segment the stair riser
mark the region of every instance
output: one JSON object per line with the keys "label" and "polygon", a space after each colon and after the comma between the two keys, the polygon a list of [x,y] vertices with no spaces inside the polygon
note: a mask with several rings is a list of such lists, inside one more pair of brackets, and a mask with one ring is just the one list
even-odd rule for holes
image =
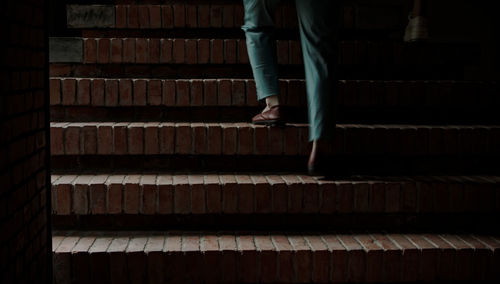
{"label": "stair riser", "polygon": [[[153,173],[160,171],[169,171],[200,172],[213,171],[236,172],[254,172],[258,171],[274,173],[288,172],[302,174],[307,173],[307,157],[285,156],[223,156],[186,155],[162,156],[152,155],[146,156],[142,155],[112,156],[106,155],[98,156],[92,155],[75,156],[68,155],[64,156],[53,156],[51,160],[52,167],[55,171],[63,173],[76,171],[87,172],[91,169],[93,173],[99,172],[104,173],[116,170],[127,173],[134,173],[139,169],[144,172]],[[496,175],[500,169],[497,162],[498,158],[494,156],[480,158],[466,157],[455,157],[451,156],[428,158],[393,157],[385,156],[380,157],[358,156],[335,156],[335,162],[328,168],[328,173],[346,179],[350,179],[352,175],[379,175],[386,176],[443,174],[444,175],[479,175],[483,174]]]}
{"label": "stair riser", "polygon": [[[67,283],[73,278],[107,282],[158,283],[162,282],[175,283],[225,283],[243,282],[248,283],[285,283],[394,282],[487,280],[491,281],[500,279],[496,267],[498,263],[498,242],[495,238],[447,235],[335,235],[311,236],[255,235],[225,235],[218,238],[217,234],[201,236],[194,234],[182,235],[139,235],[129,238],[118,238],[112,235],[96,236],[90,232],[89,237],[55,237],[54,272],[56,283]],[[474,244],[464,242],[463,238]]]}
{"label": "stair riser", "polygon": [[[69,155],[213,155],[232,156],[236,155],[249,156],[308,156],[310,147],[307,125],[289,124],[284,128],[259,126],[246,123],[213,124],[195,123],[136,123],[52,123],[51,130],[52,140],[51,149],[52,156]],[[338,156],[348,155],[357,156],[361,155],[374,156],[451,156],[456,155],[464,157],[478,155],[486,156],[499,155],[500,128],[493,126],[489,127],[459,126],[436,127],[426,126],[391,126],[337,125],[335,141],[331,145],[331,151]]]}

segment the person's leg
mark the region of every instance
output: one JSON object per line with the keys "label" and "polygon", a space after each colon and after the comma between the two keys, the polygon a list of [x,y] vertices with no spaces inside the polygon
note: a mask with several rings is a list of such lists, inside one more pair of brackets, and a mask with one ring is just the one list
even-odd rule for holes
{"label": "person's leg", "polygon": [[338,1],[326,0],[296,0],[297,9],[299,20],[301,43],[304,61],[308,108],[310,128],[309,138],[312,141],[324,138],[332,138],[335,127],[334,108],[336,79],[337,41],[336,35],[337,29],[337,13]]}
{"label": "person's leg", "polygon": [[277,69],[276,41],[274,35],[274,17],[276,8],[280,1],[278,0],[243,0],[245,13],[244,24],[242,28],[245,32],[248,53],[256,85],[258,100],[266,99],[266,107],[265,111],[269,110],[271,107],[279,105],[279,98],[280,92]]}
{"label": "person's leg", "polygon": [[410,14],[409,18],[409,22],[404,35],[404,41],[408,42],[415,41],[420,41],[429,39],[428,30],[428,26],[426,14],[427,10],[427,0],[414,0],[413,4],[413,8]]}
{"label": "person's leg", "polygon": [[338,1],[326,0],[296,0],[297,9],[300,29],[301,43],[304,61],[308,107],[309,126],[309,139],[314,142],[308,164],[310,173],[313,173],[317,167],[319,156],[324,155],[330,142],[334,135],[335,127],[335,88],[337,80],[336,73],[337,51],[337,29]]}

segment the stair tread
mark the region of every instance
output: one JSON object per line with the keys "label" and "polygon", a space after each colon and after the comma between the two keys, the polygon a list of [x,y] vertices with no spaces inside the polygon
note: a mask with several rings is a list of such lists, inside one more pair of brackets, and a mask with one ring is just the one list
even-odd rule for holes
{"label": "stair tread", "polygon": [[[64,174],[52,174],[53,210],[54,215],[145,214],[145,215],[188,214],[200,215],[207,214],[336,214],[361,213],[365,214],[378,213],[406,214],[435,213],[492,212],[499,209],[496,201],[500,195],[500,176],[402,176],[396,177],[378,176],[355,176],[328,180],[322,178],[293,173],[111,173],[90,174],[86,173]],[[475,199],[470,197],[473,193],[478,194]]]}
{"label": "stair tread", "polygon": [[[55,267],[67,268],[69,271],[55,270],[55,278],[60,281],[70,279],[71,275],[85,269],[92,276],[105,281],[109,279],[137,279],[154,281],[173,280],[196,283],[205,281],[258,282],[307,283],[347,282],[351,281],[384,282],[390,279],[399,282],[434,281],[478,279],[491,279],[497,277],[496,266],[500,249],[500,241],[495,234],[415,233],[340,233],[292,232],[288,233],[267,231],[254,232],[168,231],[148,231],[120,232],[92,231],[88,232],[74,231],[55,231],[52,239]],[[411,260],[411,270],[400,262]],[[482,259],[481,265],[473,267],[472,262]],[[78,268],[70,265],[78,262]]]}

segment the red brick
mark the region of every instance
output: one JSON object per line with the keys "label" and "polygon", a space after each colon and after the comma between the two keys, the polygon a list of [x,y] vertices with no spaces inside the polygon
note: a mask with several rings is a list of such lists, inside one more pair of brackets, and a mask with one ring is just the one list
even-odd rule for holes
{"label": "red brick", "polygon": [[219,238],[219,242],[221,253],[221,268],[222,266],[221,281],[223,283],[236,283],[236,250],[237,252],[235,236],[229,235],[224,235]]}
{"label": "red brick", "polygon": [[248,57],[247,44],[245,40],[243,39],[239,39],[237,40],[238,50],[238,63],[242,64],[246,64],[250,63],[250,59]]}
{"label": "red brick", "polygon": [[399,212],[400,204],[399,206],[400,200],[400,184],[398,183],[387,183],[386,186],[386,195],[385,193],[386,199],[386,212]]}
{"label": "red brick", "polygon": [[416,205],[417,199],[417,188],[415,183],[411,182],[405,182],[401,184],[401,199],[400,210],[404,212],[415,212],[417,207]]}
{"label": "red brick", "polygon": [[112,175],[107,178],[106,185],[108,189],[107,191],[108,209],[107,214],[117,214],[122,212],[122,202],[123,198],[122,196],[123,186],[123,182],[126,176],[122,175]]}
{"label": "red brick", "polygon": [[193,135],[194,153],[197,154],[203,154],[207,152],[207,131],[206,126],[202,123],[193,123],[192,126]]}
{"label": "red brick", "polygon": [[63,130],[62,125],[57,125],[57,128],[55,124],[50,128],[51,144],[51,155],[60,155],[64,154],[64,145]]}
{"label": "red brick", "polygon": [[162,27],[162,23],[161,16],[162,18],[161,11],[161,6],[157,5],[151,5],[150,7],[149,5],[150,21],[150,27],[154,29],[158,29]]}
{"label": "red brick", "polygon": [[93,176],[91,175],[81,175],[75,179],[74,184],[73,193],[72,198],[73,196],[72,203],[73,213],[85,215],[89,213],[89,184]]}
{"label": "red brick", "polygon": [[407,238],[400,234],[391,234],[389,237],[400,247],[403,249],[402,258],[402,281],[409,282],[413,282],[417,281],[419,269],[420,262],[420,256],[416,246],[411,243]]}
{"label": "red brick", "polygon": [[75,246],[72,251],[72,261],[71,259],[72,269],[71,274],[73,278],[77,280],[77,283],[90,283],[90,272],[89,261],[90,263],[88,251],[91,246],[95,241],[95,237],[88,237],[82,237]]}
{"label": "red brick", "polygon": [[220,271],[221,267],[220,262],[221,257],[220,256],[218,236],[214,235],[205,235],[200,242],[200,246],[203,256],[203,273],[206,283],[220,283]]}
{"label": "red brick", "polygon": [[159,63],[160,61],[160,39],[159,39],[151,38],[153,39],[149,39],[149,52],[148,50],[149,56],[149,63]]}
{"label": "red brick", "polygon": [[135,214],[139,213],[140,199],[140,186],[139,184],[141,177],[140,175],[128,175],[124,181],[125,188],[124,205],[124,213],[129,214]]}
{"label": "red brick", "polygon": [[470,235],[459,235],[460,239],[469,244],[474,248],[474,253],[471,266],[472,274],[478,280],[486,280],[489,266],[489,261],[492,257],[492,253],[488,246],[478,240]]}
{"label": "red brick", "polygon": [[92,96],[91,94],[92,105],[95,106],[104,106],[105,100],[105,83],[104,79],[93,79],[92,81],[91,88]]}
{"label": "red brick", "polygon": [[119,92],[118,94],[119,86],[119,80],[111,79],[106,79],[105,82],[105,105],[108,106],[117,106],[118,104],[118,100]]}
{"label": "red brick", "polygon": [[77,82],[77,104],[80,105],[89,105],[90,103],[91,98],[90,93],[90,85],[91,81],[88,79],[78,79]]}
{"label": "red brick", "polygon": [[272,209],[274,213],[282,213],[287,211],[288,203],[288,188],[284,180],[278,175],[267,175],[266,178],[272,188],[273,202]]}
{"label": "red brick", "polygon": [[139,27],[142,28],[150,28],[150,15],[149,6],[144,5],[140,5],[138,6],[139,20]]}
{"label": "red brick", "polygon": [[355,201],[354,210],[357,212],[368,212],[369,210],[369,199],[370,185],[364,182],[359,182],[361,183],[353,183],[353,188],[355,197],[354,200]]}
{"label": "red brick", "polygon": [[198,16],[197,11],[197,5],[186,5],[186,26],[189,27],[196,27],[198,26],[197,19]]}
{"label": "red brick", "polygon": [[121,28],[125,28],[127,25],[127,7],[124,5],[116,5],[115,12],[115,27],[121,29]]}
{"label": "red brick", "polygon": [[300,43],[299,41],[295,41],[293,40],[289,42],[290,54],[290,64],[302,64],[302,53]]}
{"label": "red brick", "polygon": [[198,64],[208,64],[210,61],[210,40],[206,39],[199,39],[197,40],[198,48]]}
{"label": "red brick", "polygon": [[132,80],[128,79],[120,79],[119,82],[119,101],[121,106],[128,106],[132,105]]}
{"label": "red brick", "polygon": [[380,282],[382,279],[383,265],[383,251],[381,247],[377,245],[369,235],[356,235],[355,238],[362,246],[365,251],[366,259],[366,273],[365,282]]}
{"label": "red brick", "polygon": [[436,272],[438,257],[438,252],[434,245],[428,242],[422,235],[410,234],[411,235],[406,235],[408,239],[412,241],[416,245],[417,245],[420,252],[420,269],[418,279],[420,281],[424,281],[428,282],[436,279]]}
{"label": "red brick", "polygon": [[128,127],[128,153],[133,154],[143,154],[144,152],[144,123],[131,123]]}
{"label": "red brick", "polygon": [[238,154],[241,155],[248,155],[252,154],[253,150],[253,141],[254,139],[253,128],[249,125],[245,123],[237,123],[236,125],[238,128]]}
{"label": "red brick", "polygon": [[383,282],[399,282],[401,278],[401,250],[392,242],[384,235],[380,234],[375,234],[371,236],[377,244],[384,249],[384,262],[383,260],[384,268],[382,273],[383,277]]}
{"label": "red brick", "polygon": [[232,175],[221,175],[220,177],[222,188],[222,193],[223,199],[222,203],[224,208],[222,209],[224,213],[229,213],[229,214],[238,212],[238,188],[235,177]]}
{"label": "red brick", "polygon": [[148,87],[148,101],[149,105],[153,105],[157,106],[162,104],[162,81],[160,80],[151,80],[147,83],[149,83]]}
{"label": "red brick", "polygon": [[191,192],[191,212],[194,214],[202,214],[206,212],[206,205],[205,207],[206,201],[204,183],[204,179],[203,175],[189,175],[189,184]]}
{"label": "red brick", "polygon": [[84,126],[81,130],[81,134],[83,138],[83,154],[89,155],[96,154],[97,152],[97,128],[95,124],[91,124],[93,125],[88,125]]}
{"label": "red brick", "polygon": [[135,106],[146,105],[147,103],[147,80],[139,79],[135,79],[137,80],[133,80],[133,105]]}
{"label": "red brick", "polygon": [[274,283],[277,281],[278,263],[278,254],[271,240],[270,236],[264,235],[256,235],[254,238],[257,249],[259,253],[260,267],[260,279],[262,283]]}
{"label": "red brick", "polygon": [[207,5],[202,4],[198,5],[198,27],[202,28],[206,28],[210,27],[210,6],[208,5]]}
{"label": "red brick", "polygon": [[253,126],[254,136],[254,154],[259,155],[264,155],[268,154],[268,135],[269,127],[263,126],[259,126],[255,125]]}
{"label": "red brick", "polygon": [[172,63],[173,61],[173,40],[169,39],[161,39],[160,42],[160,63]]}
{"label": "red brick", "polygon": [[136,40],[132,38],[127,38],[123,40],[123,62],[126,63],[135,63],[136,59],[135,57],[136,55]]}
{"label": "red brick", "polygon": [[174,24],[173,10],[171,5],[163,5],[161,6],[162,12],[162,27],[165,28],[172,28]]}
{"label": "red brick", "polygon": [[217,175],[205,175],[204,180],[204,184],[206,192],[206,200],[207,206],[206,204],[206,209],[208,213],[222,213],[222,199],[220,183],[219,176]]}
{"label": "red brick", "polygon": [[189,123],[177,123],[176,126],[176,136],[175,134],[176,140],[175,147],[176,151],[174,151],[178,154],[191,154],[193,149],[193,145],[192,137],[191,128]]}
{"label": "red brick", "polygon": [[127,263],[127,267],[126,272],[131,283],[144,283],[146,278],[146,256],[143,252],[147,241],[147,237],[132,237],[126,250]]}
{"label": "red brick", "polygon": [[76,99],[76,80],[74,79],[63,79],[62,82],[62,104],[65,105],[72,105],[75,103]]}
{"label": "red brick", "polygon": [[168,175],[159,175],[157,179],[158,189],[158,214],[171,214],[173,211],[174,194],[174,190],[172,182],[172,176]]}
{"label": "red brick", "polygon": [[364,251],[360,244],[354,239],[352,235],[338,235],[339,239],[348,251],[349,272],[349,281],[356,282],[361,282],[365,280],[366,274],[366,256]]}
{"label": "red brick", "polygon": [[139,28],[139,10],[137,5],[132,5],[128,6],[128,23],[127,27],[130,28]]}
{"label": "red brick", "polygon": [[299,128],[292,125],[289,125],[291,126],[285,128],[285,141],[284,146],[286,155],[297,155],[298,153],[299,147]]}
{"label": "red brick", "polygon": [[99,64],[105,64],[110,62],[110,50],[111,52],[110,43],[110,39],[106,38],[101,38],[97,40],[98,47],[97,62]]}
{"label": "red brick", "polygon": [[320,206],[320,198],[318,186],[316,179],[310,176],[299,176],[299,177],[303,184],[303,213],[318,213]]}
{"label": "red brick", "polygon": [[176,85],[174,80],[163,80],[163,85],[162,96],[163,104],[167,106],[174,106],[176,103]]}
{"label": "red brick", "polygon": [[323,238],[332,256],[331,260],[330,273],[330,277],[331,281],[336,282],[347,282],[348,272],[348,265],[347,261],[348,259],[346,250],[335,235],[327,235],[323,237]]}
{"label": "red brick", "polygon": [[244,106],[246,101],[246,97],[245,90],[246,89],[245,82],[244,80],[231,80],[232,84],[231,92],[232,98],[232,105],[240,106]]}
{"label": "red brick", "polygon": [[177,99],[176,104],[179,106],[189,106],[190,104],[190,82],[187,80],[176,80],[176,95]]}
{"label": "red brick", "polygon": [[224,41],[221,39],[212,39],[211,42],[211,57],[210,55],[211,60],[210,63],[215,64],[222,64],[224,61]]}
{"label": "red brick", "polygon": [[181,4],[175,4],[173,5],[174,21],[174,26],[177,27],[184,27],[186,26],[185,11],[185,5]]}
{"label": "red brick", "polygon": [[148,39],[142,38],[137,38],[136,41],[136,63],[142,64],[150,62],[149,61],[149,56],[148,52],[149,50],[148,43]]}
{"label": "red brick", "polygon": [[338,209],[340,213],[349,213],[353,211],[354,202],[354,198],[353,187],[352,183],[338,183],[337,186]]}
{"label": "red brick", "polygon": [[256,283],[258,274],[257,251],[254,242],[253,236],[248,236],[244,235],[237,237],[238,250],[237,259],[238,257],[237,264],[238,266],[236,270],[239,271],[238,277],[238,281],[242,283]]}
{"label": "red brick", "polygon": [[422,212],[432,212],[434,209],[434,194],[431,183],[420,183],[419,194],[419,211]]}
{"label": "red brick", "polygon": [[127,143],[128,139],[127,132],[128,123],[118,123],[113,126],[114,151],[114,154],[118,154],[118,155],[127,153]]}
{"label": "red brick", "polygon": [[211,27],[222,27],[222,16],[223,6],[221,5],[211,5],[210,10],[210,21]]}
{"label": "red brick", "polygon": [[298,177],[294,175],[283,175],[282,178],[286,182],[288,189],[288,212],[293,213],[298,213],[302,212],[303,208],[303,196],[304,196],[302,183]]}
{"label": "red brick", "polygon": [[158,123],[150,122],[152,123],[147,123],[145,124],[144,135],[144,146],[145,154],[158,154],[160,153],[159,148],[159,133],[158,129],[159,127],[159,123]]}
{"label": "red brick", "polygon": [[255,190],[255,209],[256,213],[271,213],[272,209],[272,195],[271,188],[265,176],[259,175],[252,175],[251,178],[253,182]]}
{"label": "red brick", "polygon": [[54,272],[54,280],[60,282],[71,282],[71,251],[79,239],[76,237],[68,236],[63,239],[58,247],[53,247],[54,254],[53,258]]}
{"label": "red brick", "polygon": [[80,126],[75,125],[73,124],[74,125],[69,125],[65,127],[64,134],[64,150],[65,154],[70,155],[80,154]]}
{"label": "red brick", "polygon": [[222,127],[223,139],[222,143],[223,141],[222,147],[224,156],[225,155],[232,155],[236,153],[237,149],[238,142],[237,140],[238,130],[236,126],[234,125],[223,124]]}
{"label": "red brick", "polygon": [[126,273],[123,272],[127,270],[126,254],[124,253],[129,242],[129,238],[122,237],[120,238],[114,238],[107,250],[109,256],[110,268],[110,282],[114,284],[122,283],[126,283],[128,281]]}
{"label": "red brick", "polygon": [[50,79],[50,105],[59,105],[61,102],[61,80],[59,79]]}
{"label": "red brick", "polygon": [[156,175],[143,175],[140,182],[142,189],[142,208],[141,213],[144,214],[151,215],[156,213],[157,190],[156,181]]}
{"label": "red brick", "polygon": [[278,263],[279,261],[278,270],[278,281],[282,283],[290,283],[294,281],[294,260],[293,249],[288,240],[287,236],[277,235],[273,235],[272,238],[278,252]]}
{"label": "red brick", "polygon": [[246,92],[247,100],[247,105],[250,106],[256,106],[258,105],[258,101],[257,96],[255,82],[252,80],[246,80],[246,84],[247,88]]}
{"label": "red brick", "polygon": [[237,61],[237,44],[236,40],[232,39],[227,39],[225,40],[224,41],[224,63],[229,64],[235,64]]}
{"label": "red brick", "polygon": [[249,214],[254,212],[255,204],[255,189],[253,183],[248,175],[236,175],[236,180],[238,184],[239,195],[238,200],[238,213]]}
{"label": "red brick", "polygon": [[241,27],[244,23],[244,9],[242,5],[235,5],[234,18],[235,21],[234,24],[235,27]]}
{"label": "red brick", "polygon": [[97,42],[95,39],[91,38],[88,38],[84,39],[84,63],[96,63],[97,61]]}
{"label": "red brick", "polygon": [[220,155],[222,150],[222,129],[220,125],[215,123],[208,123],[207,125],[206,123],[207,131],[207,147],[206,154],[213,155]]}
{"label": "red brick", "polygon": [[97,154],[103,155],[108,154],[108,155],[113,153],[113,134],[112,123],[99,123],[97,127]]}
{"label": "red brick", "polygon": [[305,238],[311,246],[313,262],[312,282],[317,283],[325,283],[329,282],[330,278],[330,274],[329,270],[330,264],[330,254],[326,245],[323,241],[320,236],[305,236]]}
{"label": "red brick", "polygon": [[222,26],[226,28],[230,28],[235,27],[234,22],[234,5],[224,5],[223,8],[223,12],[222,17],[223,15],[222,22]]}
{"label": "red brick", "polygon": [[108,176],[106,175],[96,175],[90,183],[90,212],[93,214],[103,214],[107,213],[106,206],[106,194],[107,188],[106,190],[105,182]]}
{"label": "red brick", "polygon": [[150,236],[146,244],[145,251],[147,258],[147,273],[148,283],[158,283],[163,282],[166,277],[166,273],[165,268],[167,265],[165,256],[163,250],[166,237],[162,236]]}
{"label": "red brick", "polygon": [[455,261],[453,269],[454,270],[453,275],[454,276],[453,280],[472,280],[472,278],[478,277],[472,274],[473,270],[473,265],[474,257],[473,259],[474,249],[470,245],[466,243],[456,235],[444,234],[446,235],[440,235],[442,239],[443,239],[450,244],[456,249],[456,254]]}
{"label": "red brick", "polygon": [[203,105],[203,81],[199,80],[190,80],[190,95],[191,101],[190,105],[193,106],[199,106]]}
{"label": "red brick", "polygon": [[75,175],[68,175],[62,177],[55,182],[54,185],[56,189],[56,206],[58,215],[67,215],[71,214],[71,195],[72,185],[71,185],[77,176]]}
{"label": "red brick", "polygon": [[123,43],[122,39],[116,38],[112,38],[111,41],[111,63],[120,63],[122,62],[123,54]]}
{"label": "red brick", "polygon": [[161,123],[159,127],[159,134],[160,154],[171,154],[175,153],[175,127],[174,123]]}
{"label": "red brick", "polygon": [[173,177],[174,197],[174,213],[179,214],[189,214],[191,211],[191,197],[189,185],[188,180],[188,176],[184,175],[177,175]]}
{"label": "red brick", "polygon": [[425,239],[439,248],[439,259],[437,272],[437,276],[439,279],[448,280],[455,279],[455,274],[456,272],[454,268],[455,262],[456,252],[455,248],[441,238],[437,235],[426,234],[424,235]]}
{"label": "red brick", "polygon": [[220,79],[222,80],[218,80],[218,105],[221,106],[227,106],[231,105],[231,99],[232,85],[231,80],[227,79]]}
{"label": "red brick", "polygon": [[293,247],[294,253],[294,266],[296,281],[299,283],[306,283],[311,282],[312,278],[313,268],[313,252],[307,242],[303,236],[289,236],[288,238]]}
{"label": "red brick", "polygon": [[[198,50],[197,45],[197,40],[195,39],[186,39],[185,42],[185,63],[188,64],[197,64],[197,54]],[[174,48],[174,52],[175,54],[175,50]],[[175,44],[174,47],[175,49]]]}

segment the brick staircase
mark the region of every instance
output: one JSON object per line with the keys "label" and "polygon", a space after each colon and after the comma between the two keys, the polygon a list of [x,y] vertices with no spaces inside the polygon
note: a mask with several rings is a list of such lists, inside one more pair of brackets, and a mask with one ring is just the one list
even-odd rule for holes
{"label": "brick staircase", "polygon": [[[67,5],[65,36],[51,38],[51,63],[50,70],[53,238],[55,283],[258,283],[396,282],[400,283],[478,280],[491,283],[500,279],[500,241],[495,216],[500,210],[500,181],[498,159],[500,152],[499,85],[495,82],[467,81],[463,70],[479,61],[479,47],[470,43],[437,43],[401,44],[406,12],[403,3],[385,4],[346,2],[340,16],[339,69],[337,104],[337,135],[330,149],[337,159],[335,170],[340,178],[329,180],[304,175],[309,149],[304,80],[294,7],[287,1],[280,6],[276,19],[279,30],[277,47],[283,100],[290,114],[289,124],[281,128],[255,126],[247,122],[259,109],[241,27],[243,12],[240,2],[221,0],[126,1],[118,0]],[[387,20],[373,19],[370,11],[388,11]]]}

